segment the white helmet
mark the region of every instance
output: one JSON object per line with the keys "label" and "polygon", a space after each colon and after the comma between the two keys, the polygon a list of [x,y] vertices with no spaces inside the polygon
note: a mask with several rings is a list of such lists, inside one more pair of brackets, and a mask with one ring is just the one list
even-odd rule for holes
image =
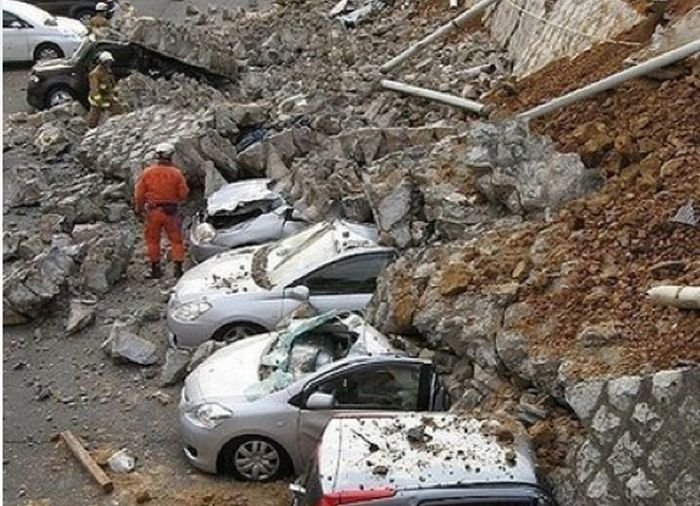
{"label": "white helmet", "polygon": [[156,156],[166,158],[170,158],[174,155],[175,148],[170,142],[164,142],[159,144],[155,148]]}
{"label": "white helmet", "polygon": [[97,12],[104,12],[109,10],[109,6],[104,2],[98,2],[95,6],[96,13]]}
{"label": "white helmet", "polygon": [[108,51],[104,51],[98,54],[98,62],[101,63],[108,63],[114,62],[114,58],[112,54]]}

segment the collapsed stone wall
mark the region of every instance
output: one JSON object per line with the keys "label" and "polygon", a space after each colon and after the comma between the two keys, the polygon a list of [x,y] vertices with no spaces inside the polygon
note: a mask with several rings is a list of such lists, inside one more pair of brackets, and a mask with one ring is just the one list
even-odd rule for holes
{"label": "collapsed stone wall", "polygon": [[120,101],[125,107],[128,112],[154,105],[167,105],[177,109],[199,110],[209,108],[214,103],[221,103],[226,101],[226,95],[216,88],[201,82],[196,79],[179,74],[175,74],[166,78],[162,77],[155,79],[137,72],[133,73],[119,81],[116,91]]}
{"label": "collapsed stone wall", "polygon": [[513,75],[521,77],[536,71],[553,61],[582,52],[593,44],[610,38],[631,28],[644,18],[625,0],[606,0],[604,8],[599,0],[558,0],[553,2],[548,0],[502,0],[496,7],[491,9],[486,22],[494,39],[507,49],[509,55],[513,62]]}

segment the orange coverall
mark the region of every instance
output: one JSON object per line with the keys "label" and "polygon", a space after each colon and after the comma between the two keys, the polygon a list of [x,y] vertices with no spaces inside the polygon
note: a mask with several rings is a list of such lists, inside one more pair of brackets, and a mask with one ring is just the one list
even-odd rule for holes
{"label": "orange coverall", "polygon": [[145,169],[138,180],[135,189],[135,204],[138,212],[146,211],[144,234],[148,255],[151,263],[158,263],[160,259],[160,244],[161,232],[164,228],[171,245],[171,254],[173,262],[184,262],[185,252],[179,213],[168,214],[162,204],[169,204],[177,205],[185,200],[189,193],[189,188],[183,175],[179,169],[172,165],[154,164]]}

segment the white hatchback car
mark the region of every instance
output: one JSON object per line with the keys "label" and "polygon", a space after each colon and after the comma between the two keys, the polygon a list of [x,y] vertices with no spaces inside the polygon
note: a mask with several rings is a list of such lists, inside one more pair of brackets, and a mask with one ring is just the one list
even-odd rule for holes
{"label": "white hatchback car", "polygon": [[87,34],[87,29],[80,21],[63,17],[55,17],[43,10],[32,5],[14,0],[4,0],[2,4],[3,14],[3,62],[37,61],[39,60],[59,58],[72,55]]}
{"label": "white hatchback car", "polygon": [[187,459],[196,467],[207,472],[231,472],[238,480],[265,481],[303,470],[326,423],[332,416],[341,413],[372,413],[406,411],[445,411],[449,406],[449,398],[430,361],[399,356],[386,337],[354,314],[329,312],[314,318],[293,321],[286,329],[241,340],[216,351],[186,378],[179,407],[180,430]]}
{"label": "white hatchback car", "polygon": [[295,235],[267,245],[239,248],[213,256],[185,273],[174,288],[168,304],[167,321],[173,344],[179,347],[194,347],[209,339],[232,341],[247,336],[271,331],[285,316],[307,303],[319,313],[334,309],[354,311],[362,310],[370,300],[376,288],[376,281],[386,265],[393,259],[394,253],[391,248],[379,246],[376,241],[377,231],[371,226],[341,221],[333,221],[316,224]]}

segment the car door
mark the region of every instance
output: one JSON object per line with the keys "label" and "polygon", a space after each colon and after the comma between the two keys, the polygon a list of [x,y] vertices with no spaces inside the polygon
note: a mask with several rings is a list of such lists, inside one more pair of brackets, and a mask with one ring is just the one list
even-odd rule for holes
{"label": "car door", "polygon": [[[432,377],[432,367],[425,363],[410,361],[387,361],[357,366],[338,374],[334,374],[313,382],[305,388],[300,397],[300,404],[298,428],[298,439],[300,456],[305,459],[310,455],[328,421],[333,415],[361,411],[425,411],[430,409],[430,381]],[[316,392],[333,395],[336,403],[333,409],[307,409],[306,404],[309,397]]]}
{"label": "car door", "polygon": [[29,32],[32,28],[28,23],[9,11],[3,10],[3,60],[7,62],[12,61],[30,61],[32,58],[29,53],[29,45],[28,36]]}
{"label": "car door", "polygon": [[300,286],[306,286],[309,290],[309,304],[320,312],[334,309],[356,311],[362,310],[369,302],[375,290],[377,278],[391,259],[391,251],[381,251],[377,252],[366,252],[339,259],[323,266],[295,281],[289,287]]}

